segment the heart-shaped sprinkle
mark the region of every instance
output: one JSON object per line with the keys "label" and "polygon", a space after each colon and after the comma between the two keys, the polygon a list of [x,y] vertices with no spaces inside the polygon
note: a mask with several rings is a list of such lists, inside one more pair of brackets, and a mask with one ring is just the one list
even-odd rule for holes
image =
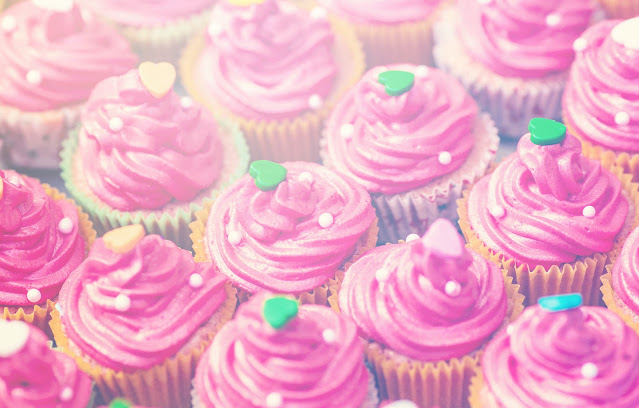
{"label": "heart-shaped sprinkle", "polygon": [[533,118],[529,123],[528,129],[531,135],[530,138],[532,142],[537,145],[547,145],[560,144],[566,138],[566,126],[559,122],[550,119],[542,118]]}
{"label": "heart-shaped sprinkle", "polygon": [[413,87],[414,83],[415,75],[412,73],[404,71],[386,71],[379,74],[378,81],[380,84],[385,85],[385,90],[388,95],[393,96],[399,96],[409,91]]}
{"label": "heart-shaped sprinkle", "polygon": [[290,298],[280,296],[276,296],[266,300],[263,310],[263,316],[264,318],[270,326],[277,330],[283,327],[291,320],[297,316],[299,308],[297,301]]}
{"label": "heart-shaped sprinkle", "polygon": [[156,98],[162,98],[172,90],[176,79],[176,72],[175,68],[172,64],[165,62],[160,63],[144,62],[138,68],[139,75],[143,86]]}
{"label": "heart-shaped sprinkle", "polygon": [[109,405],[109,408],[132,408],[133,406],[132,404],[127,401],[123,399],[115,399],[114,401],[113,399]]}
{"label": "heart-shaped sprinkle", "polygon": [[261,4],[265,1],[263,0],[228,0],[229,4],[234,6],[247,7],[253,5],[257,5]]}
{"label": "heart-shaped sprinkle", "polygon": [[24,347],[29,337],[29,328],[28,324],[22,321],[18,321],[4,320],[0,319],[0,358],[7,358],[12,356]]}
{"label": "heart-shaped sprinkle", "polygon": [[433,222],[421,240],[424,247],[432,249],[430,250],[442,256],[454,258],[462,256],[464,250],[464,246],[461,238],[454,225],[448,220],[441,218]]}
{"label": "heart-shaped sprinkle", "polygon": [[542,297],[538,299],[538,303],[540,307],[550,312],[555,312],[569,310],[577,308],[581,306],[583,302],[581,293],[573,293],[571,294],[566,294],[551,296]]}
{"label": "heart-shaped sprinkle", "polygon": [[610,34],[612,38],[615,42],[624,46],[625,48],[633,50],[639,50],[639,17],[635,17],[621,22],[613,28]]}
{"label": "heart-shaped sprinkle", "polygon": [[255,181],[255,185],[262,191],[270,191],[276,189],[279,184],[286,179],[287,173],[287,169],[283,166],[277,163],[266,160],[260,160],[250,163],[249,174]]}
{"label": "heart-shaped sprinkle", "polygon": [[116,253],[123,254],[128,252],[134,249],[136,245],[140,242],[145,235],[145,231],[143,226],[139,224],[134,224],[112,230],[106,233],[102,238],[106,247],[107,248]]}

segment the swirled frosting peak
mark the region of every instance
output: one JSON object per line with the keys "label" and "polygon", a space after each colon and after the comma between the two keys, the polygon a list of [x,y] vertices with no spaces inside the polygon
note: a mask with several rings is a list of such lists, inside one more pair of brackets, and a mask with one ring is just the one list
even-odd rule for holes
{"label": "swirled frosting peak", "polygon": [[131,251],[111,251],[101,237],[96,241],[86,261],[72,273],[60,292],[59,302],[62,310],[61,320],[64,331],[71,343],[98,364],[119,371],[132,371],[138,369],[146,369],[175,355],[204,323],[214,314],[226,299],[225,280],[224,276],[215,272],[211,263],[195,263],[191,254],[156,235],[146,235]]}
{"label": "swirled frosting peak", "polygon": [[636,228],[625,241],[621,252],[614,264],[612,272],[612,281],[614,292],[633,313],[639,314],[639,228]]}
{"label": "swirled frosting peak", "polygon": [[633,408],[639,406],[639,338],[615,313],[601,307],[585,307],[559,312],[548,312],[537,305],[524,310],[523,314],[507,330],[498,335],[487,345],[482,361],[485,384],[499,407],[520,408],[545,408],[551,406],[560,406],[565,408],[598,407]]}
{"label": "swirled frosting peak", "polygon": [[440,219],[433,224],[422,239],[403,244],[387,245],[373,249],[353,264],[348,270],[339,294],[339,305],[342,312],[353,319],[365,337],[407,357],[423,361],[445,360],[462,356],[476,350],[503,324],[507,309],[507,299],[502,274],[497,266],[465,248],[461,237],[449,221]]}
{"label": "swirled frosting peak", "polygon": [[200,69],[204,73],[203,84],[219,103],[237,115],[256,120],[272,120],[296,117],[301,112],[316,108],[331,92],[337,71],[337,64],[333,53],[334,37],[329,21],[325,18],[312,18],[307,11],[285,1],[275,0],[266,0],[249,6],[237,6],[222,0],[215,7],[209,29],[208,45],[201,58]]}
{"label": "swirled frosting peak", "polygon": [[0,72],[0,105],[6,105],[30,112],[50,110],[84,102],[96,84],[109,76],[122,74],[135,65],[136,59],[127,42],[114,28],[102,23],[89,14],[82,13],[75,4],[68,10],[41,7],[30,1],[23,1],[0,14],[0,61],[2,65]]}
{"label": "swirled frosting peak", "polygon": [[[264,302],[272,296],[264,292],[240,306],[234,320],[224,326],[202,358],[198,366],[194,382],[195,389],[204,407],[260,408],[269,406],[321,408],[329,407],[360,408],[364,402],[367,394],[368,373],[364,364],[362,344],[357,334],[357,329],[351,321],[326,306],[312,305],[301,305],[297,316],[281,329],[275,330],[263,317]],[[281,405],[271,403],[277,400]]]}
{"label": "swirled frosting peak", "polygon": [[263,191],[258,188],[250,175],[245,176],[225,191],[214,203],[206,227],[206,241],[208,250],[218,268],[240,287],[252,293],[265,289],[281,293],[296,293],[311,290],[322,285],[335,274],[345,260],[353,254],[357,242],[370,227],[376,217],[369,194],[351,179],[317,164],[302,162],[282,163],[287,170],[286,177],[274,190]]}
{"label": "swirled frosting peak", "polygon": [[[38,180],[22,175],[10,170],[0,171],[0,181],[2,185],[0,197],[0,305],[11,306],[24,306],[45,303],[47,299],[54,299],[68,276],[83,260],[85,252],[85,242],[78,230],[78,211],[72,202],[64,200],[54,200],[47,194]],[[72,226],[70,230],[60,227],[61,223]]]}
{"label": "swirled frosting peak", "polygon": [[539,78],[568,69],[574,58],[573,43],[590,24],[595,8],[595,2],[590,0],[561,0],[553,1],[521,0],[517,1],[497,0],[491,1],[461,0],[458,2],[459,24],[458,31],[467,51],[485,66],[497,74],[508,77]]}
{"label": "swirled frosting peak", "polygon": [[[478,112],[477,105],[457,80],[442,71],[422,66],[400,64],[371,69],[337,106],[327,124],[327,149],[331,165],[353,177],[370,192],[380,192],[386,194],[395,194],[423,186],[430,181],[453,172],[463,164],[473,148],[475,140],[473,132]],[[387,93],[384,85],[379,82],[378,75],[387,70],[405,71],[415,75],[413,88],[399,96],[392,96]]]}
{"label": "swirled frosting peak", "polygon": [[586,31],[575,44],[580,44],[563,99],[563,110],[566,121],[577,134],[589,141],[612,150],[639,153],[639,48],[636,44],[638,35],[639,17],[628,20],[607,20],[597,24]]}
{"label": "swirled frosting peak", "polygon": [[198,105],[194,105],[190,100],[186,103],[173,91],[159,98],[153,95],[142,83],[139,72],[136,68],[121,76],[108,78],[97,85],[90,97],[82,117],[82,127],[79,134],[78,154],[82,163],[83,171],[89,187],[100,200],[118,210],[129,211],[160,208],[172,200],[189,201],[202,190],[212,185],[218,178],[222,162],[222,150],[215,121],[212,115]]}
{"label": "swirled frosting peak", "polygon": [[493,172],[476,183],[471,190],[468,201],[468,213],[471,226],[481,240],[491,249],[532,268],[538,265],[548,268],[552,265],[573,262],[579,257],[611,250],[617,234],[621,231],[629,212],[629,203],[622,191],[622,184],[616,176],[602,167],[600,163],[581,155],[581,143],[568,132],[563,143],[543,146],[532,143],[530,134],[523,136],[518,143],[517,151],[505,159]]}
{"label": "swirled frosting peak", "polygon": [[10,321],[0,320],[0,408],[85,408],[91,399],[92,391],[92,381],[86,374],[79,370],[72,358],[60,352],[56,352],[49,347],[47,336],[37,328],[22,321]]}

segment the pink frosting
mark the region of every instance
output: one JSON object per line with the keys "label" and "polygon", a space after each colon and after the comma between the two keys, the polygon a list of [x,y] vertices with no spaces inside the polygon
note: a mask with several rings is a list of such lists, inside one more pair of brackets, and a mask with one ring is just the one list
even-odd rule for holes
{"label": "pink frosting", "polygon": [[201,84],[219,103],[236,114],[247,118],[259,120],[274,120],[294,117],[309,109],[309,100],[313,94],[323,99],[331,92],[337,71],[337,66],[333,52],[334,37],[328,20],[324,18],[311,18],[306,10],[300,9],[288,2],[276,0],[266,0],[261,4],[246,6],[235,6],[225,1],[218,3],[214,10],[208,36],[208,44],[200,59],[199,66]]}
{"label": "pink frosting", "polygon": [[[36,303],[43,303],[56,297],[63,283],[69,275],[83,261],[85,250],[85,242],[78,230],[78,211],[72,202],[65,200],[56,201],[47,195],[39,181],[10,170],[0,171],[0,183],[3,183],[3,192],[0,198],[0,306],[21,306],[34,305],[27,299],[27,292],[31,289],[38,289],[41,294],[41,300]],[[58,226],[62,218],[69,218],[73,227],[70,233],[61,232]]]}
{"label": "pink frosting", "polygon": [[612,280],[613,288],[615,293],[633,313],[639,314],[639,228],[636,228],[625,241],[621,252],[614,265],[612,272]]}
{"label": "pink frosting", "polygon": [[[298,315],[280,330],[273,329],[263,318],[263,305],[268,295],[262,294],[241,305],[234,320],[223,327],[198,365],[194,382],[195,389],[204,407],[260,408],[266,406],[267,395],[279,392],[283,401],[282,407],[323,408],[327,407],[360,408],[366,398],[368,385],[368,373],[364,363],[362,344],[357,335],[357,329],[351,321],[324,306],[314,305],[300,305]],[[334,341],[325,341],[323,335],[325,330],[333,330]]]}
{"label": "pink frosting", "polygon": [[550,1],[528,0],[495,0],[488,2],[482,2],[475,0],[459,0],[457,9],[460,23],[458,29],[460,37],[467,51],[477,60],[497,74],[508,77],[539,78],[568,69],[574,58],[573,43],[590,24],[595,6],[595,2],[588,0],[558,0]]}
{"label": "pink frosting", "polygon": [[[581,41],[585,41],[586,48],[577,53],[563,99],[563,109],[566,120],[577,133],[589,141],[613,150],[639,153],[639,50],[632,50],[613,40],[610,34],[612,29],[623,20],[607,20],[594,26],[584,33]],[[615,118],[619,113],[627,115],[628,122],[616,123]]]}
{"label": "pink frosting", "polygon": [[[137,369],[147,369],[175,355],[201,326],[208,321],[226,299],[225,278],[216,272],[210,263],[195,263],[190,252],[180,249],[174,244],[156,235],[148,235],[143,238],[132,251],[122,254],[116,253],[107,248],[101,238],[96,241],[86,261],[72,273],[60,292],[59,303],[61,307],[63,329],[68,338],[80,351],[98,364],[119,371],[133,371]],[[120,295],[127,296],[131,300],[130,309],[123,311],[116,309],[116,298]],[[199,274],[203,279],[202,287],[192,287],[189,283],[192,274]]]}
{"label": "pink frosting", "polygon": [[[289,172],[287,177],[274,191],[261,191],[250,176],[246,175],[223,193],[215,202],[211,210],[206,229],[206,239],[209,252],[218,268],[241,288],[252,293],[265,289],[282,293],[295,293],[311,290],[322,285],[335,274],[345,260],[352,255],[357,242],[370,227],[375,217],[370,197],[366,191],[352,180],[317,164],[302,162],[289,162],[283,164]],[[319,223],[319,216],[325,213],[332,215],[333,222],[328,228],[322,228]],[[240,233],[241,241],[235,245],[229,242],[228,233]]]}
{"label": "pink frosting", "polygon": [[[461,357],[478,349],[504,322],[508,304],[502,273],[496,265],[486,260],[476,253],[463,248],[463,239],[455,232],[459,254],[451,255],[441,252],[424,238],[407,243],[381,246],[370,251],[349,268],[339,293],[339,304],[341,312],[354,320],[365,338],[375,341],[396,352],[413,359],[424,361],[435,361]],[[457,295],[449,295],[446,291],[446,285],[459,284]]]}
{"label": "pink frosting", "polygon": [[[142,85],[137,68],[122,76],[108,78],[97,85],[88,102],[82,117],[82,127],[79,134],[79,155],[88,185],[96,196],[111,207],[123,211],[160,208],[172,200],[189,201],[219,178],[222,161],[222,149],[215,120],[210,113],[197,105],[183,107],[179,96],[173,91],[161,98],[155,97]],[[119,118],[123,127],[119,130],[110,126],[113,120]]]}
{"label": "pink frosting", "polygon": [[[490,248],[521,264],[527,264],[533,269],[537,264],[547,268],[553,265],[574,262],[577,258],[611,250],[616,237],[625,223],[629,208],[628,199],[623,195],[621,182],[598,162],[581,155],[581,143],[568,132],[564,141],[558,145],[539,146],[531,142],[529,133],[522,137],[518,144],[517,151],[508,157],[489,175],[477,182],[470,192],[468,203],[468,213],[471,226],[481,240]],[[595,207],[595,215],[590,218],[582,214],[587,206]],[[497,217],[490,212],[500,208],[505,211],[505,216]]]}
{"label": "pink frosting", "polygon": [[[122,74],[136,64],[136,58],[125,39],[112,28],[97,21],[90,15],[83,16],[76,5],[68,13],[42,9],[29,1],[24,1],[8,9],[0,16],[0,20],[5,28],[13,23],[15,28],[0,30],[0,59],[2,66],[0,70],[0,104],[14,107],[28,112],[52,110],[85,101],[96,84],[109,76]],[[28,82],[27,77],[31,70],[31,78],[40,74],[41,82]]]}
{"label": "pink frosting", "polygon": [[[600,307],[586,307],[558,312],[548,312],[536,305],[526,309],[509,330],[510,334],[503,332],[488,344],[482,359],[483,372],[485,383],[499,407],[518,408],[538,408],[557,407],[568,408],[597,407],[634,408],[639,406],[639,338],[615,313]],[[580,374],[585,363],[593,363],[599,372],[596,378],[587,378]]]}
{"label": "pink frosting", "polygon": [[347,18],[352,21],[362,23],[375,23],[390,24],[417,21],[427,19],[443,0],[321,0],[320,2],[332,11]]}
{"label": "pink frosting", "polygon": [[211,9],[216,0],[137,0],[133,1],[127,0],[77,0],[82,6],[93,10],[98,14],[120,24],[143,27],[168,24],[173,22],[180,18],[186,18],[197,15]]}
{"label": "pink frosting", "polygon": [[[477,105],[457,80],[442,71],[402,64],[375,68],[367,72],[357,86],[351,90],[339,104],[328,121],[326,135],[328,155],[332,165],[353,177],[370,192],[380,192],[386,194],[395,194],[423,186],[432,180],[455,171],[464,163],[474,145],[473,127],[478,114]],[[388,70],[397,70],[415,73],[415,82],[411,90],[399,96],[389,96],[385,91],[385,86],[378,82],[379,73]],[[439,163],[439,154],[443,152],[451,153],[451,161],[447,164]],[[353,131],[344,135],[343,125],[351,125]]]}
{"label": "pink frosting", "polygon": [[[0,408],[86,408],[91,398],[92,392],[92,381],[86,374],[79,370],[72,358],[60,352],[54,351],[49,347],[47,336],[37,328],[21,321],[7,322],[0,323],[2,327],[3,343],[9,342],[24,341],[24,344],[16,343],[16,351],[8,355],[0,355]],[[22,334],[26,332],[26,337],[15,338],[18,332]],[[65,393],[70,394],[70,399],[66,399]],[[16,325],[24,325],[18,331]]]}

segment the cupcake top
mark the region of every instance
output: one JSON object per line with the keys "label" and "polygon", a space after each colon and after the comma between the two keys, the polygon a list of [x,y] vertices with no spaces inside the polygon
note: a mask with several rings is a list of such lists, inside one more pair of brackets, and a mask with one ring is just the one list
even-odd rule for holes
{"label": "cupcake top", "polygon": [[53,110],[85,101],[96,84],[109,76],[122,74],[135,65],[136,59],[127,42],[116,30],[98,21],[91,14],[82,13],[72,1],[33,0],[20,2],[2,13],[0,17],[0,60],[2,64],[0,71],[0,105],[6,105],[30,112]]}
{"label": "cupcake top", "polygon": [[49,299],[54,299],[68,276],[84,259],[85,251],[85,242],[79,231],[78,210],[70,200],[55,200],[48,195],[38,180],[22,175],[10,170],[0,171],[0,306],[27,306],[44,303]]}
{"label": "cupcake top", "polygon": [[442,0],[331,0],[321,0],[320,3],[324,5],[329,9],[353,22],[367,24],[392,24],[424,20],[438,7]]}
{"label": "cupcake top", "polygon": [[22,321],[9,321],[0,319],[0,400],[3,407],[38,408],[86,408],[91,399],[92,391],[92,381],[86,374],[79,370],[72,358],[60,352],[56,352],[49,347],[47,336],[37,328]]}
{"label": "cupcake top", "polygon": [[564,95],[563,104],[564,117],[577,134],[594,143],[616,151],[639,152],[639,17],[628,20],[606,20],[588,29],[574,44],[577,54]]}
{"label": "cupcake top", "polygon": [[216,273],[210,263],[195,263],[190,253],[156,235],[144,236],[142,225],[133,225],[110,231],[96,241],[87,259],[71,275],[60,292],[59,300],[63,330],[70,342],[86,356],[100,365],[118,371],[133,371],[137,369],[147,369],[177,354],[198,329],[218,310],[227,297],[224,276]]}
{"label": "cupcake top", "polygon": [[488,248],[504,255],[520,264],[527,264],[532,269],[538,265],[548,269],[551,265],[573,262],[580,256],[587,256],[611,250],[616,237],[625,223],[629,209],[628,199],[623,195],[621,181],[597,162],[581,155],[581,143],[567,131],[563,124],[547,119],[535,118],[529,123],[530,132],[520,139],[516,152],[506,158],[491,174],[484,177],[472,187],[468,200],[468,214],[471,227]]}
{"label": "cupcake top", "polygon": [[567,70],[574,59],[573,43],[591,23],[596,2],[589,0],[561,0],[549,1],[527,0],[510,1],[500,0],[489,1],[467,0],[459,0],[457,9],[459,14],[458,32],[467,52],[483,65],[499,75],[507,77],[532,78],[539,78]]}
{"label": "cupcake top", "polygon": [[328,121],[326,134],[328,158],[335,168],[352,176],[370,192],[394,194],[420,187],[437,178],[453,172],[461,166],[472,150],[475,140],[473,131],[478,113],[477,105],[457,80],[444,72],[423,66],[402,64],[371,69],[337,106]]}
{"label": "cupcake top", "polygon": [[331,92],[338,67],[333,53],[334,37],[330,23],[324,16],[317,17],[289,2],[277,0],[254,1],[251,5],[235,5],[233,1],[223,0],[216,5],[208,30],[206,48],[200,58],[199,67],[201,83],[219,104],[239,116],[256,120],[276,120],[296,117],[303,111],[321,108],[323,101]]}
{"label": "cupcake top", "polygon": [[615,293],[633,313],[639,314],[639,228],[636,228],[625,241],[620,254],[616,260],[612,270],[612,284]]}
{"label": "cupcake top", "polygon": [[466,249],[462,238],[449,220],[437,219],[422,238],[408,243],[381,246],[370,251],[351,266],[346,274],[339,293],[339,305],[341,312],[354,320],[365,338],[381,343],[384,347],[413,359],[424,361],[446,360],[463,356],[476,350],[505,322],[508,302],[502,273],[496,265],[486,260],[476,253]]}
{"label": "cupcake top", "polygon": [[216,0],[138,0],[134,1],[124,0],[77,0],[85,7],[95,10],[98,14],[120,24],[137,27],[159,26],[171,23],[179,19],[183,19],[193,17],[210,9]]}
{"label": "cupcake top", "polygon": [[523,313],[506,331],[498,335],[488,344],[482,359],[484,381],[496,402],[495,406],[537,408],[559,406],[567,408],[599,407],[632,408],[639,406],[639,338],[615,313],[601,307],[575,307],[578,294],[539,299],[541,305],[548,301],[548,305],[527,307]]}
{"label": "cupcake top", "polygon": [[82,162],[82,169],[89,188],[101,201],[118,210],[125,211],[158,209],[173,200],[188,201],[217,180],[221,170],[223,150],[218,135],[218,126],[210,113],[192,102],[190,98],[181,98],[172,90],[176,76],[175,68],[167,63],[156,64],[145,62],[135,69],[121,76],[109,78],[99,83],[91,94],[81,119],[77,154]]}
{"label": "cupcake top", "polygon": [[351,321],[325,306],[313,305],[298,306],[295,300],[263,293],[240,305],[235,318],[223,327],[201,359],[198,365],[194,381],[195,390],[204,407],[258,408],[263,407],[295,407],[322,408],[327,407],[360,408],[367,396],[368,372],[365,366],[362,345],[355,326]]}
{"label": "cupcake top", "polygon": [[206,242],[208,251],[217,267],[237,285],[252,294],[264,289],[281,293],[296,293],[311,290],[323,284],[335,274],[345,260],[352,255],[359,239],[369,228],[376,217],[369,194],[351,179],[317,164],[305,162],[289,162],[281,165],[263,160],[251,163],[249,173],[223,192],[212,206],[206,229]]}

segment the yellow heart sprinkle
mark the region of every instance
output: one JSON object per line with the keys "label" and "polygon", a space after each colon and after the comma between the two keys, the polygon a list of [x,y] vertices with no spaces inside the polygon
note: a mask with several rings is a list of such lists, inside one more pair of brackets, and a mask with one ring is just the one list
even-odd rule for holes
{"label": "yellow heart sprinkle", "polygon": [[138,224],[134,224],[118,228],[107,232],[102,238],[106,247],[112,251],[119,254],[123,254],[133,250],[138,243],[142,240],[145,235],[145,231],[142,225]]}
{"label": "yellow heart sprinkle", "polygon": [[160,63],[144,62],[138,68],[140,78],[143,85],[154,97],[161,98],[167,94],[173,89],[177,74],[175,68],[172,64],[165,62]]}

